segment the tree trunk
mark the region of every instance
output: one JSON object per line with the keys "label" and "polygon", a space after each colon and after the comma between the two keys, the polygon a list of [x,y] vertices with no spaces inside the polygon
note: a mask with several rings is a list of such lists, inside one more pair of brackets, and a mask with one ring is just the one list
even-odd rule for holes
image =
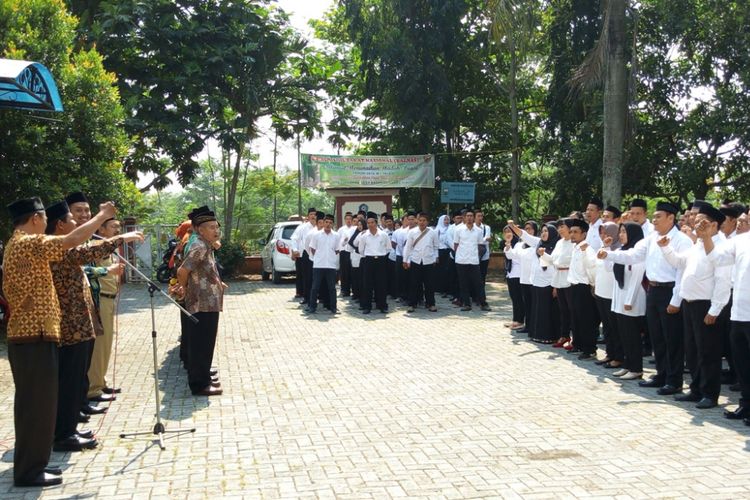
{"label": "tree trunk", "polygon": [[622,195],[622,180],[627,107],[627,74],[625,55],[625,16],[626,0],[610,0],[609,49],[607,56],[606,74],[604,94],[604,125],[602,197],[605,205],[620,206]]}
{"label": "tree trunk", "polygon": [[520,210],[520,194],[519,190],[520,178],[519,126],[518,117],[517,88],[516,90],[517,76],[517,57],[515,44],[515,40],[512,34],[509,34],[510,62],[509,98],[511,113],[512,151],[511,176],[511,209],[512,219],[518,221]]}
{"label": "tree trunk", "polygon": [[232,234],[231,227],[232,229],[234,207],[242,160],[244,149],[244,143],[240,143],[236,151],[237,157],[233,169],[230,182],[227,188],[227,196],[225,202],[225,212],[224,216],[225,222],[224,226],[226,233],[223,238],[228,244],[231,240]]}

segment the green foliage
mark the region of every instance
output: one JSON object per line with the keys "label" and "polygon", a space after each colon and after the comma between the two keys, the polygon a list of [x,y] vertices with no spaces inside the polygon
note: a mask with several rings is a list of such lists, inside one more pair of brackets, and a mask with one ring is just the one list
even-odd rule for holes
{"label": "green foliage", "polygon": [[222,244],[221,248],[216,252],[216,256],[219,263],[222,267],[222,273],[223,277],[233,277],[238,274],[248,252],[243,244],[235,242],[229,242]]}
{"label": "green foliage", "polygon": [[[38,194],[46,203],[55,202],[73,190],[82,190],[89,194],[94,204],[107,200],[115,200],[124,216],[138,210],[141,197],[134,184],[123,176],[121,159],[127,151],[128,139],[123,130],[124,113],[115,86],[115,76],[103,69],[101,56],[95,49],[73,51],[76,20],[66,12],[62,0],[0,0],[0,57],[40,61],[51,70],[57,82],[65,111],[58,115],[44,115],[59,121],[41,121],[27,112],[0,110],[0,194],[5,201]],[[6,236],[10,229],[4,216],[0,221],[0,232]]]}

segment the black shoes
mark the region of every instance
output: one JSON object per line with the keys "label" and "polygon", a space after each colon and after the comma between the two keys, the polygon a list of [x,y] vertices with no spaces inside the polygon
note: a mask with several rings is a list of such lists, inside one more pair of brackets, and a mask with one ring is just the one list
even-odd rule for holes
{"label": "black shoes", "polygon": [[89,429],[82,429],[77,431],[76,430],[76,434],[82,438],[88,439],[92,439],[94,436],[93,430]]}
{"label": "black shoes", "polygon": [[95,439],[89,439],[81,437],[77,435],[73,435],[60,441],[56,441],[53,445],[53,451],[60,452],[79,452],[85,449],[92,449],[97,447],[98,443]]}
{"label": "black shoes", "polygon": [[62,477],[59,475],[54,475],[50,473],[46,472],[42,472],[34,478],[27,480],[17,480],[14,482],[15,486],[20,487],[44,487],[58,485],[62,483]]}
{"label": "black shoes", "polygon": [[101,394],[93,397],[89,397],[88,399],[89,401],[98,402],[111,402],[116,400],[116,396],[113,394],[107,394],[103,393]]}
{"label": "black shoes", "polygon": [[48,464],[48,466],[44,468],[44,472],[51,475],[57,476],[61,476],[62,474],[62,470],[60,467],[54,466],[49,466]]}
{"label": "black shoes", "polygon": [[81,412],[87,415],[96,415],[106,413],[107,409],[106,407],[99,407],[92,405],[85,405],[81,407]]}
{"label": "black shoes", "polygon": [[693,391],[683,394],[676,395],[674,398],[676,401],[683,402],[698,402],[703,399],[700,395],[695,393]]}
{"label": "black shoes", "polygon": [[363,309],[362,312],[362,314],[370,314],[371,310],[369,309]]}
{"label": "black shoes", "polygon": [[122,390],[121,388],[117,388],[105,387],[102,389],[102,393],[111,395],[114,394],[119,394],[123,391]]}
{"label": "black shoes", "polygon": [[595,354],[586,353],[582,353],[576,358],[579,360],[590,360],[595,359]]}
{"label": "black shoes", "polygon": [[91,420],[90,419],[89,415],[82,413],[84,412],[79,412],[78,418],[78,422],[81,423],[87,423]]}
{"label": "black shoes", "polygon": [[639,386],[641,387],[650,388],[660,388],[664,385],[663,382],[661,382],[655,379],[648,379],[650,380],[646,380],[639,382]]}
{"label": "black shoes", "polygon": [[664,386],[657,390],[657,394],[662,395],[672,395],[677,394],[682,392],[682,388],[680,388],[673,386],[669,384],[664,385]]}
{"label": "black shoes", "polygon": [[710,398],[704,397],[696,404],[696,408],[701,409],[708,409],[716,407],[718,403],[717,402],[716,400]]}
{"label": "black shoes", "polygon": [[744,419],[750,416],[750,410],[746,407],[738,406],[734,411],[725,410],[723,414],[725,418],[732,420],[739,420]]}

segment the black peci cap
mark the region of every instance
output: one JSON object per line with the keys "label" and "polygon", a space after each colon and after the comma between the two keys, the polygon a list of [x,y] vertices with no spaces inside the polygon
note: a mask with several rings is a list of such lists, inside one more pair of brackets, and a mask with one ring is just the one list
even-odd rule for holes
{"label": "black peci cap", "polygon": [[30,198],[17,200],[6,206],[14,223],[26,215],[46,210],[39,196]]}
{"label": "black peci cap", "polygon": [[618,218],[621,217],[622,213],[618,208],[610,205],[611,206],[607,206],[604,210],[613,214],[614,218]]}
{"label": "black peci cap", "polygon": [[48,223],[54,222],[63,218],[69,213],[69,206],[66,201],[59,201],[47,207],[46,212]]}
{"label": "black peci cap", "polygon": [[680,208],[670,202],[666,201],[659,201],[656,206],[656,211],[662,211],[676,215],[680,212]]}
{"label": "black peci cap", "polygon": [[698,213],[706,215],[710,219],[716,222],[720,225],[725,221],[726,217],[720,210],[707,203],[705,203],[700,206]]}
{"label": "black peci cap", "polygon": [[632,199],[629,205],[630,208],[643,208],[645,211],[647,208],[647,204],[645,200],[638,198]]}
{"label": "black peci cap", "polygon": [[76,203],[89,203],[88,199],[83,192],[74,192],[67,195],[64,201],[69,205]]}

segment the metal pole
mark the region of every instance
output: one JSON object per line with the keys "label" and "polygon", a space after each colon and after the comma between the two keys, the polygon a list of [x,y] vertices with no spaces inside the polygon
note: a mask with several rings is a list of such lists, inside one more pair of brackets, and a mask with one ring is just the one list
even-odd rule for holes
{"label": "metal pole", "polygon": [[302,185],[301,172],[301,166],[300,143],[300,135],[298,130],[296,139],[297,141],[297,152],[298,174],[298,210],[297,212],[301,217],[302,213],[302,204],[301,189]]}
{"label": "metal pole", "polygon": [[276,189],[277,175],[277,147],[278,133],[276,130],[274,138],[273,166],[273,217],[274,225],[277,221],[277,193]]}

